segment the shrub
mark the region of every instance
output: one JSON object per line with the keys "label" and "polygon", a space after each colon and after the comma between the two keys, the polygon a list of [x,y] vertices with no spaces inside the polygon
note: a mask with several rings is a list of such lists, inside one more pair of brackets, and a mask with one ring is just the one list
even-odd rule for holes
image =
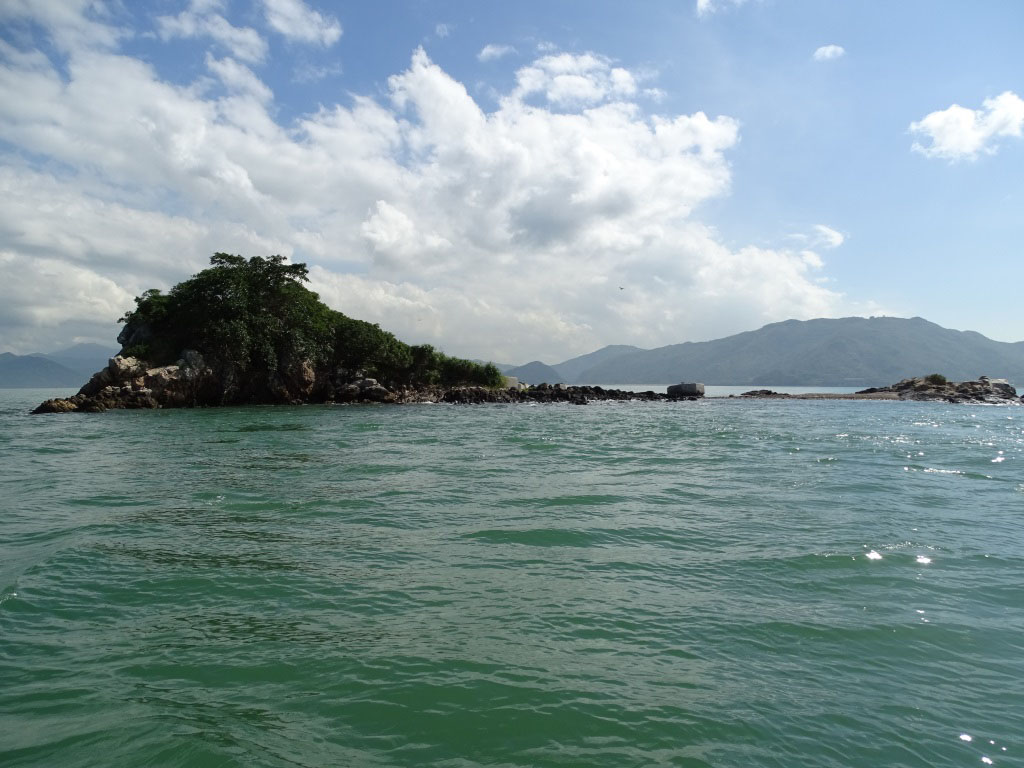
{"label": "shrub", "polygon": [[928,383],[934,385],[939,386],[943,385],[947,383],[947,379],[943,374],[934,373],[923,378]]}

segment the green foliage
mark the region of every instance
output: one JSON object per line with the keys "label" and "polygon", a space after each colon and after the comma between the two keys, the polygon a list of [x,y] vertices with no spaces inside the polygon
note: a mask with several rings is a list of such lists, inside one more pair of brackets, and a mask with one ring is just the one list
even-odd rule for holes
{"label": "green foliage", "polygon": [[136,308],[120,319],[127,325],[119,338],[125,346],[124,351],[159,365],[176,361],[184,349],[194,349],[245,386],[251,399],[262,399],[294,366],[307,362],[319,369],[358,371],[388,384],[501,386],[502,374],[491,364],[485,366],[441,354],[428,345],[410,347],[376,325],[344,316],[321,303],[317,294],[301,285],[309,279],[306,264],[286,264],[282,256],[246,258],[219,252],[211,258],[211,266],[164,293],[151,289],[136,298]]}
{"label": "green foliage", "polygon": [[943,374],[934,373],[924,377],[924,379],[927,383],[938,386],[943,385],[947,383],[947,379]]}

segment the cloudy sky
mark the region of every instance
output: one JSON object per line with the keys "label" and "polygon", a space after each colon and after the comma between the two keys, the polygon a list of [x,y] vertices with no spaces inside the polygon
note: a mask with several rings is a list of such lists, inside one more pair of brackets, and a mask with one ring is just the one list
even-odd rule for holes
{"label": "cloudy sky", "polygon": [[788,318],[882,314],[914,316],[1008,341],[1023,340],[1024,231],[1024,3],[946,1],[874,3],[809,0],[684,0],[478,3],[405,0],[342,3],[325,0],[0,0],[0,351],[50,351],[78,341],[113,342],[117,319],[147,287],[166,288],[203,268],[215,250],[259,256],[278,252],[310,265],[313,288],[334,308],[377,323],[409,342],[430,342],[451,353],[514,363],[535,359],[554,362],[615,342],[646,346],[716,338]]}

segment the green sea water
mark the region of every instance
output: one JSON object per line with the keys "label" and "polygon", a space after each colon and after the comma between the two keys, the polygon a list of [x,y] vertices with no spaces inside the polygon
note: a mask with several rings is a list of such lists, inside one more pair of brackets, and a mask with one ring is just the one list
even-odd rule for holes
{"label": "green sea water", "polygon": [[0,766],[743,766],[1021,766],[1024,750],[1024,408],[860,401],[730,401],[572,406],[307,406],[28,416],[27,410],[49,393],[7,389],[0,401]]}

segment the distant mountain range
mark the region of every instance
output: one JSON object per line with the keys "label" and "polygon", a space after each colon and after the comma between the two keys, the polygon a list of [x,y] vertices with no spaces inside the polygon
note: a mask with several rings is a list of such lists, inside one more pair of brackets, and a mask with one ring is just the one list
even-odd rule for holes
{"label": "distant mountain range", "polygon": [[852,317],[839,319],[791,320],[708,342],[688,342],[647,350],[625,346],[612,346],[551,366],[535,363],[506,371],[530,383],[629,384],[665,384],[683,381],[697,381],[718,385],[884,386],[911,376],[940,373],[953,380],[973,379],[982,374],[1005,379],[1024,387],[1024,342],[1010,343],[993,341],[976,332],[945,329],[922,318]]}
{"label": "distant mountain range", "polygon": [[0,388],[46,388],[67,387],[77,389],[89,379],[91,375],[105,366],[110,358],[117,354],[118,349],[96,344],[78,344],[60,351],[46,354],[15,355],[11,353],[0,353]]}
{"label": "distant mountain range", "polygon": [[[949,330],[921,318],[852,317],[839,319],[789,320],[713,341],[676,344],[648,350],[626,345],[612,345],[552,366],[536,361],[523,366],[500,365],[504,373],[529,383],[618,384],[665,384],[695,380],[716,385],[884,386],[912,376],[940,373],[953,380],[967,380],[982,375],[1007,379],[1016,386],[1024,388],[1024,342],[1009,343],[993,341],[976,332]],[[79,387],[118,350],[95,344],[79,344],[56,353],[27,355],[0,354],[0,387]]]}

